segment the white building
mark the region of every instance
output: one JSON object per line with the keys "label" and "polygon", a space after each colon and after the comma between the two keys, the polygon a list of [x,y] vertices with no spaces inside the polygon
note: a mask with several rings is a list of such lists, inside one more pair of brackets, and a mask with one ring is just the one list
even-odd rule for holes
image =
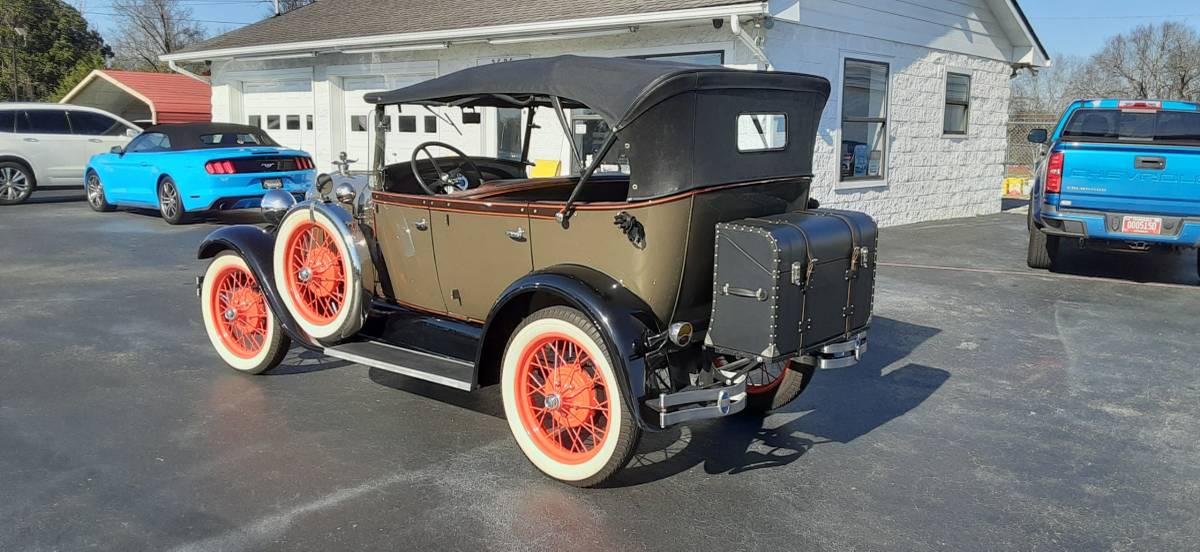
{"label": "white building", "polygon": [[[482,63],[563,54],[646,57],[810,73],[827,77],[834,86],[817,142],[814,193],[826,205],[867,211],[886,225],[999,211],[1011,77],[1017,70],[1047,66],[1050,60],[1015,0],[777,0],[747,3],[734,0],[609,0],[603,3],[574,0],[524,0],[516,3],[487,0],[322,0],[311,5],[220,36],[181,52],[163,57],[183,72],[205,62],[211,71],[213,120],[261,125],[281,143],[310,151],[325,168],[343,150],[367,168],[370,107],[361,100],[365,92],[399,87]],[[501,156],[512,153],[520,116],[506,111],[484,113],[483,125],[452,127],[423,110],[389,113],[389,162],[408,161],[407,147],[428,140],[448,141],[474,154]],[[543,109],[541,139],[534,144],[531,158],[561,161],[563,172],[571,170],[571,151],[552,113]],[[603,129],[586,113],[572,113],[573,126],[586,151]]]}

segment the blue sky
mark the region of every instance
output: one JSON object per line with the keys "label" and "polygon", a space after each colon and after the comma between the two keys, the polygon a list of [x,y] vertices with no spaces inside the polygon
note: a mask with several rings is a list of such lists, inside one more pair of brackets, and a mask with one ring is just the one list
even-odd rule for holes
{"label": "blue sky", "polygon": [[[1126,31],[1141,24],[1172,20],[1184,21],[1200,29],[1200,3],[1195,0],[1075,0],[1022,0],[1021,5],[1044,43],[1053,55],[1074,55],[1085,56],[1099,49],[1107,37]],[[260,19],[272,13],[269,2],[262,0],[179,0],[183,4],[193,10],[192,18],[199,21],[214,35]],[[113,31],[115,24],[111,8],[111,0],[67,0],[81,9],[91,22],[99,28],[109,42],[114,42]]]}

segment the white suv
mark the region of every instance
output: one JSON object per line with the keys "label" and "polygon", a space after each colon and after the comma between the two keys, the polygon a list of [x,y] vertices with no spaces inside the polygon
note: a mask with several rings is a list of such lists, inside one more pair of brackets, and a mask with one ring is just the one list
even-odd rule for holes
{"label": "white suv", "polygon": [[140,131],[134,124],[102,110],[86,107],[62,104],[22,103],[0,103],[0,206],[24,202],[36,188],[69,187],[82,187],[85,166],[93,155],[110,151],[115,146],[123,146]]}

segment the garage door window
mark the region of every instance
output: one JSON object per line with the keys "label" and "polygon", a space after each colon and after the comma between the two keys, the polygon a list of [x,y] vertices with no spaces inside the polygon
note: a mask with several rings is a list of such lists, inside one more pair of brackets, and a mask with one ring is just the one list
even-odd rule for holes
{"label": "garage door window", "polygon": [[287,130],[300,130],[301,128],[300,115],[286,115],[286,126]]}
{"label": "garage door window", "polygon": [[398,117],[398,131],[406,133],[415,133],[417,130],[416,116],[406,116],[402,115]]}
{"label": "garage door window", "polygon": [[434,116],[426,116],[424,119],[424,131],[427,133],[437,133],[437,118]]}
{"label": "garage door window", "polygon": [[262,128],[262,120],[261,116],[257,115],[252,115],[248,117],[248,125],[258,128]]}
{"label": "garage door window", "polygon": [[311,115],[306,115],[306,129],[309,130],[313,130],[313,115],[309,114]]}
{"label": "garage door window", "polygon": [[352,132],[366,132],[368,127],[367,121],[368,117],[363,115],[354,115],[350,117],[350,127]]}
{"label": "garage door window", "polygon": [[841,160],[840,173],[841,181],[878,180],[885,178],[886,140],[887,129],[889,66],[883,63],[852,59],[845,59],[842,88],[842,134],[840,154]]}
{"label": "garage door window", "polygon": [[280,116],[276,115],[267,115],[267,130],[280,130]]}

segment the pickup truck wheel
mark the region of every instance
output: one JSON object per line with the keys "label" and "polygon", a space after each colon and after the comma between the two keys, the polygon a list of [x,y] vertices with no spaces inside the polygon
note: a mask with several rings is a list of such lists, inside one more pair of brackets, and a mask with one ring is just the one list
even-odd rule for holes
{"label": "pickup truck wheel", "polygon": [[[760,363],[747,373],[746,406],[743,412],[749,415],[761,416],[786,405],[793,401],[807,388],[815,372],[815,366],[791,360],[774,363]],[[728,361],[722,357],[718,357],[712,362],[717,370]]]}
{"label": "pickup truck wheel", "polygon": [[1029,230],[1029,238],[1027,256],[1027,264],[1030,268],[1039,269],[1051,269],[1058,254],[1060,237],[1054,236],[1049,236],[1044,233],[1035,227],[1031,226]]}
{"label": "pickup truck wheel", "polygon": [[34,179],[30,170],[22,164],[14,162],[2,162],[0,166],[0,205],[12,205],[24,202],[32,193],[35,187]]}
{"label": "pickup truck wheel", "polygon": [[89,170],[86,179],[86,195],[89,205],[94,211],[101,212],[108,212],[112,211],[116,208],[107,202],[102,183],[97,173],[93,170]]}
{"label": "pickup truck wheel", "polygon": [[578,487],[591,487],[603,483],[627,464],[640,438],[641,429],[628,407],[600,332],[581,311],[556,305],[536,312],[523,321],[510,338],[503,359],[501,385],[506,418],[517,443],[531,463],[549,477]]}
{"label": "pickup truck wheel", "polygon": [[217,256],[206,271],[201,291],[202,315],[206,331],[219,356],[232,368],[247,374],[258,374],[279,365],[290,347],[290,339],[282,330],[266,302],[265,297],[244,259],[232,251],[226,251]]}

